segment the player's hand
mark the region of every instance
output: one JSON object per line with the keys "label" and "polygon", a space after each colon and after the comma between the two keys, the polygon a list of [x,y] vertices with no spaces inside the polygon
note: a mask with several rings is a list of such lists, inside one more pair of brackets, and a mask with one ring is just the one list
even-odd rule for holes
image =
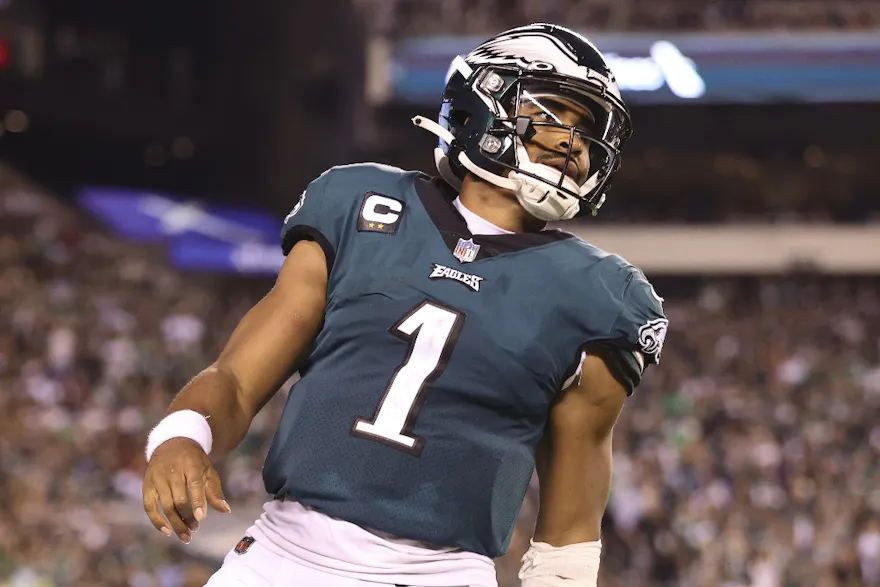
{"label": "player's hand", "polygon": [[192,533],[198,530],[200,521],[207,515],[206,503],[221,514],[232,511],[224,498],[219,477],[208,456],[197,442],[186,438],[174,438],[161,444],[154,452],[146,470],[143,486],[144,509],[155,528],[169,537],[172,531],[185,543],[190,543]]}

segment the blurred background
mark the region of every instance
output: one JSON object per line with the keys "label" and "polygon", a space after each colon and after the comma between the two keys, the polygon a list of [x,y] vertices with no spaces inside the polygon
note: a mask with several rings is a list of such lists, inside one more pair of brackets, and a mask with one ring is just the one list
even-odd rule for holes
{"label": "blurred background", "polygon": [[[880,0],[324,0],[319,4],[274,0],[123,3],[106,0],[0,0],[0,586],[200,587],[259,512],[265,497],[259,471],[288,387],[260,414],[244,444],[221,465],[233,516],[211,515],[186,547],[153,531],[139,505],[145,436],[183,383],[212,360],[241,315],[269,288],[282,257],[276,240],[282,219],[306,183],[333,164],[372,160],[432,172],[432,138],[408,122],[415,113],[436,115],[447,65],[455,55],[506,28],[535,21],[552,21],[584,32],[606,53],[632,108],[636,132],[601,216],[565,227],[641,266],[664,297],[672,326],[662,360],[630,400],[616,432],[614,487],[605,525],[601,586],[847,587],[880,585],[880,43]],[[509,555],[497,563],[501,587],[517,587],[516,571],[534,525],[537,486],[526,499]]]}

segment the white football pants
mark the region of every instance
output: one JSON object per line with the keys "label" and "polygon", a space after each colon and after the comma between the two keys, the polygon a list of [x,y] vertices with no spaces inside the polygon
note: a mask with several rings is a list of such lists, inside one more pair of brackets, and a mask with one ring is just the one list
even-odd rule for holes
{"label": "white football pants", "polygon": [[[242,554],[237,554],[233,548],[225,558],[222,566],[209,580],[204,587],[395,587],[395,584],[378,583],[345,577],[308,567],[289,558],[283,557],[271,551],[257,540]],[[400,587],[419,587],[414,584]]]}

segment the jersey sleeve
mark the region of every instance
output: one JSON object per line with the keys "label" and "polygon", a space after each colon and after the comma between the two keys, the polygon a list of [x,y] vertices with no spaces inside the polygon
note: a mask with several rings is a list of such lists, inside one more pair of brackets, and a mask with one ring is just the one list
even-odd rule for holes
{"label": "jersey sleeve", "polygon": [[328,270],[332,269],[343,232],[348,212],[344,206],[334,205],[331,185],[333,170],[329,170],[310,183],[300,196],[292,209],[285,219],[281,232],[281,245],[285,257],[297,242],[304,240],[314,241],[321,247],[327,260]]}
{"label": "jersey sleeve", "polygon": [[658,363],[664,345],[668,324],[662,305],[663,299],[658,296],[653,287],[641,271],[629,266],[616,317],[607,336],[602,340],[591,344],[591,352],[603,358],[614,376],[623,384],[631,394],[641,381],[644,372],[648,365]]}

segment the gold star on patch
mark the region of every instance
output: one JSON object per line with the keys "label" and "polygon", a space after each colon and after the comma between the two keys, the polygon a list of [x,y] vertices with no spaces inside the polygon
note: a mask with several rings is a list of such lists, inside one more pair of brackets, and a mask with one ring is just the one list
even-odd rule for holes
{"label": "gold star on patch", "polygon": [[381,230],[382,229],[384,228],[384,224],[379,223],[377,228]]}
{"label": "gold star on patch", "polygon": [[375,223],[371,222],[368,225],[369,228],[375,228]]}

